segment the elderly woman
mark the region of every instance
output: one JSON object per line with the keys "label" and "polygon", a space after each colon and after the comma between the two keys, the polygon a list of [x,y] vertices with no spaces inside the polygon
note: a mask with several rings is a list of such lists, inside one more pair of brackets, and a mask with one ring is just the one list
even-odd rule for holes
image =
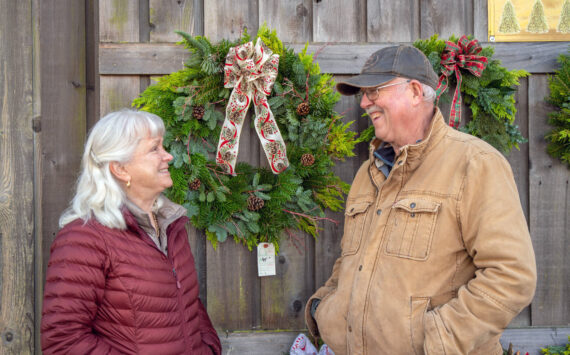
{"label": "elderly woman", "polygon": [[77,191],[69,209],[62,214],[59,223],[62,228],[52,244],[45,288],[41,329],[43,354],[221,354],[220,340],[198,296],[199,290],[193,256],[188,241],[186,226],[188,219],[184,208],[168,200],[161,192],[172,185],[168,164],[172,157],[163,147],[164,124],[158,116],[144,112],[125,110],[106,115],[93,128],[87,140],[82,160],[82,170],[77,185]]}

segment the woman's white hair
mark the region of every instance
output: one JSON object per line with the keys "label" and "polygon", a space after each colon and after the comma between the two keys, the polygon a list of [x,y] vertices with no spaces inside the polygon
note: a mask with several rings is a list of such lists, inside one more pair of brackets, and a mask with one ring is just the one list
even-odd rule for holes
{"label": "woman's white hair", "polygon": [[76,193],[71,202],[69,207],[60,218],[59,222],[60,228],[78,218],[87,221],[93,217],[100,223],[110,228],[125,229],[126,224],[120,209],[126,198],[125,193],[111,172],[109,167],[111,162],[125,163],[131,160],[135,150],[140,140],[149,137],[163,136],[165,129],[164,124],[161,118],[154,114],[142,111],[124,109],[106,115],[94,125],[90,132],[86,142],[81,164],[81,170],[76,187]]}

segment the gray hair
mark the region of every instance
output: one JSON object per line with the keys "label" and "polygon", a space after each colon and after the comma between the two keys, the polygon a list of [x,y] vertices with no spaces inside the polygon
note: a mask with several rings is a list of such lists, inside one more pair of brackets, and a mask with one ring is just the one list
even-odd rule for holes
{"label": "gray hair", "polygon": [[125,193],[111,172],[109,166],[111,162],[125,163],[131,160],[139,141],[144,138],[162,136],[165,130],[164,124],[161,118],[154,114],[147,112],[124,109],[119,111],[110,113],[97,122],[91,130],[87,139],[81,163],[81,171],[76,186],[76,193],[71,202],[69,208],[60,216],[59,225],[62,227],[72,221],[79,218],[85,221],[94,218],[100,223],[110,228],[125,229],[126,224],[120,209],[126,198]]}

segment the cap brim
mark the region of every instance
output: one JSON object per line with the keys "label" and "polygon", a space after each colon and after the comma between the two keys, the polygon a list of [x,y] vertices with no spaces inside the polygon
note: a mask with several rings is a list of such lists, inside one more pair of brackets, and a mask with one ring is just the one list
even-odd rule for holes
{"label": "cap brim", "polygon": [[344,81],[337,83],[336,87],[337,91],[343,95],[348,95],[346,96],[355,95],[362,88],[371,88],[376,87],[393,79],[398,76],[387,74],[360,74]]}

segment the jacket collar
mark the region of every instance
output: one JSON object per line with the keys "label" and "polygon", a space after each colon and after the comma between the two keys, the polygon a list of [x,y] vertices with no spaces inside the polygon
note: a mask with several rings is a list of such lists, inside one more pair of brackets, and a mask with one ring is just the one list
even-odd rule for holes
{"label": "jacket collar", "polygon": [[[155,212],[160,226],[165,232],[170,224],[171,224],[176,220],[186,215],[186,210],[181,206],[171,201],[162,195],[160,195],[157,200]],[[127,200],[121,209],[128,229],[136,231],[140,234],[144,235],[143,229],[140,227],[146,227],[151,226],[149,216],[131,201]]]}
{"label": "jacket collar", "polygon": [[[406,170],[415,170],[420,165],[422,156],[429,151],[444,137],[447,126],[442,115],[440,110],[436,107],[430,126],[430,129],[427,137],[420,142],[403,146],[399,153],[395,158],[394,162],[403,161],[403,163],[406,167]],[[370,169],[379,170],[376,168],[384,162],[379,162],[377,158],[374,157],[374,151],[381,145],[382,141],[376,137],[370,144],[369,149],[369,155]]]}

